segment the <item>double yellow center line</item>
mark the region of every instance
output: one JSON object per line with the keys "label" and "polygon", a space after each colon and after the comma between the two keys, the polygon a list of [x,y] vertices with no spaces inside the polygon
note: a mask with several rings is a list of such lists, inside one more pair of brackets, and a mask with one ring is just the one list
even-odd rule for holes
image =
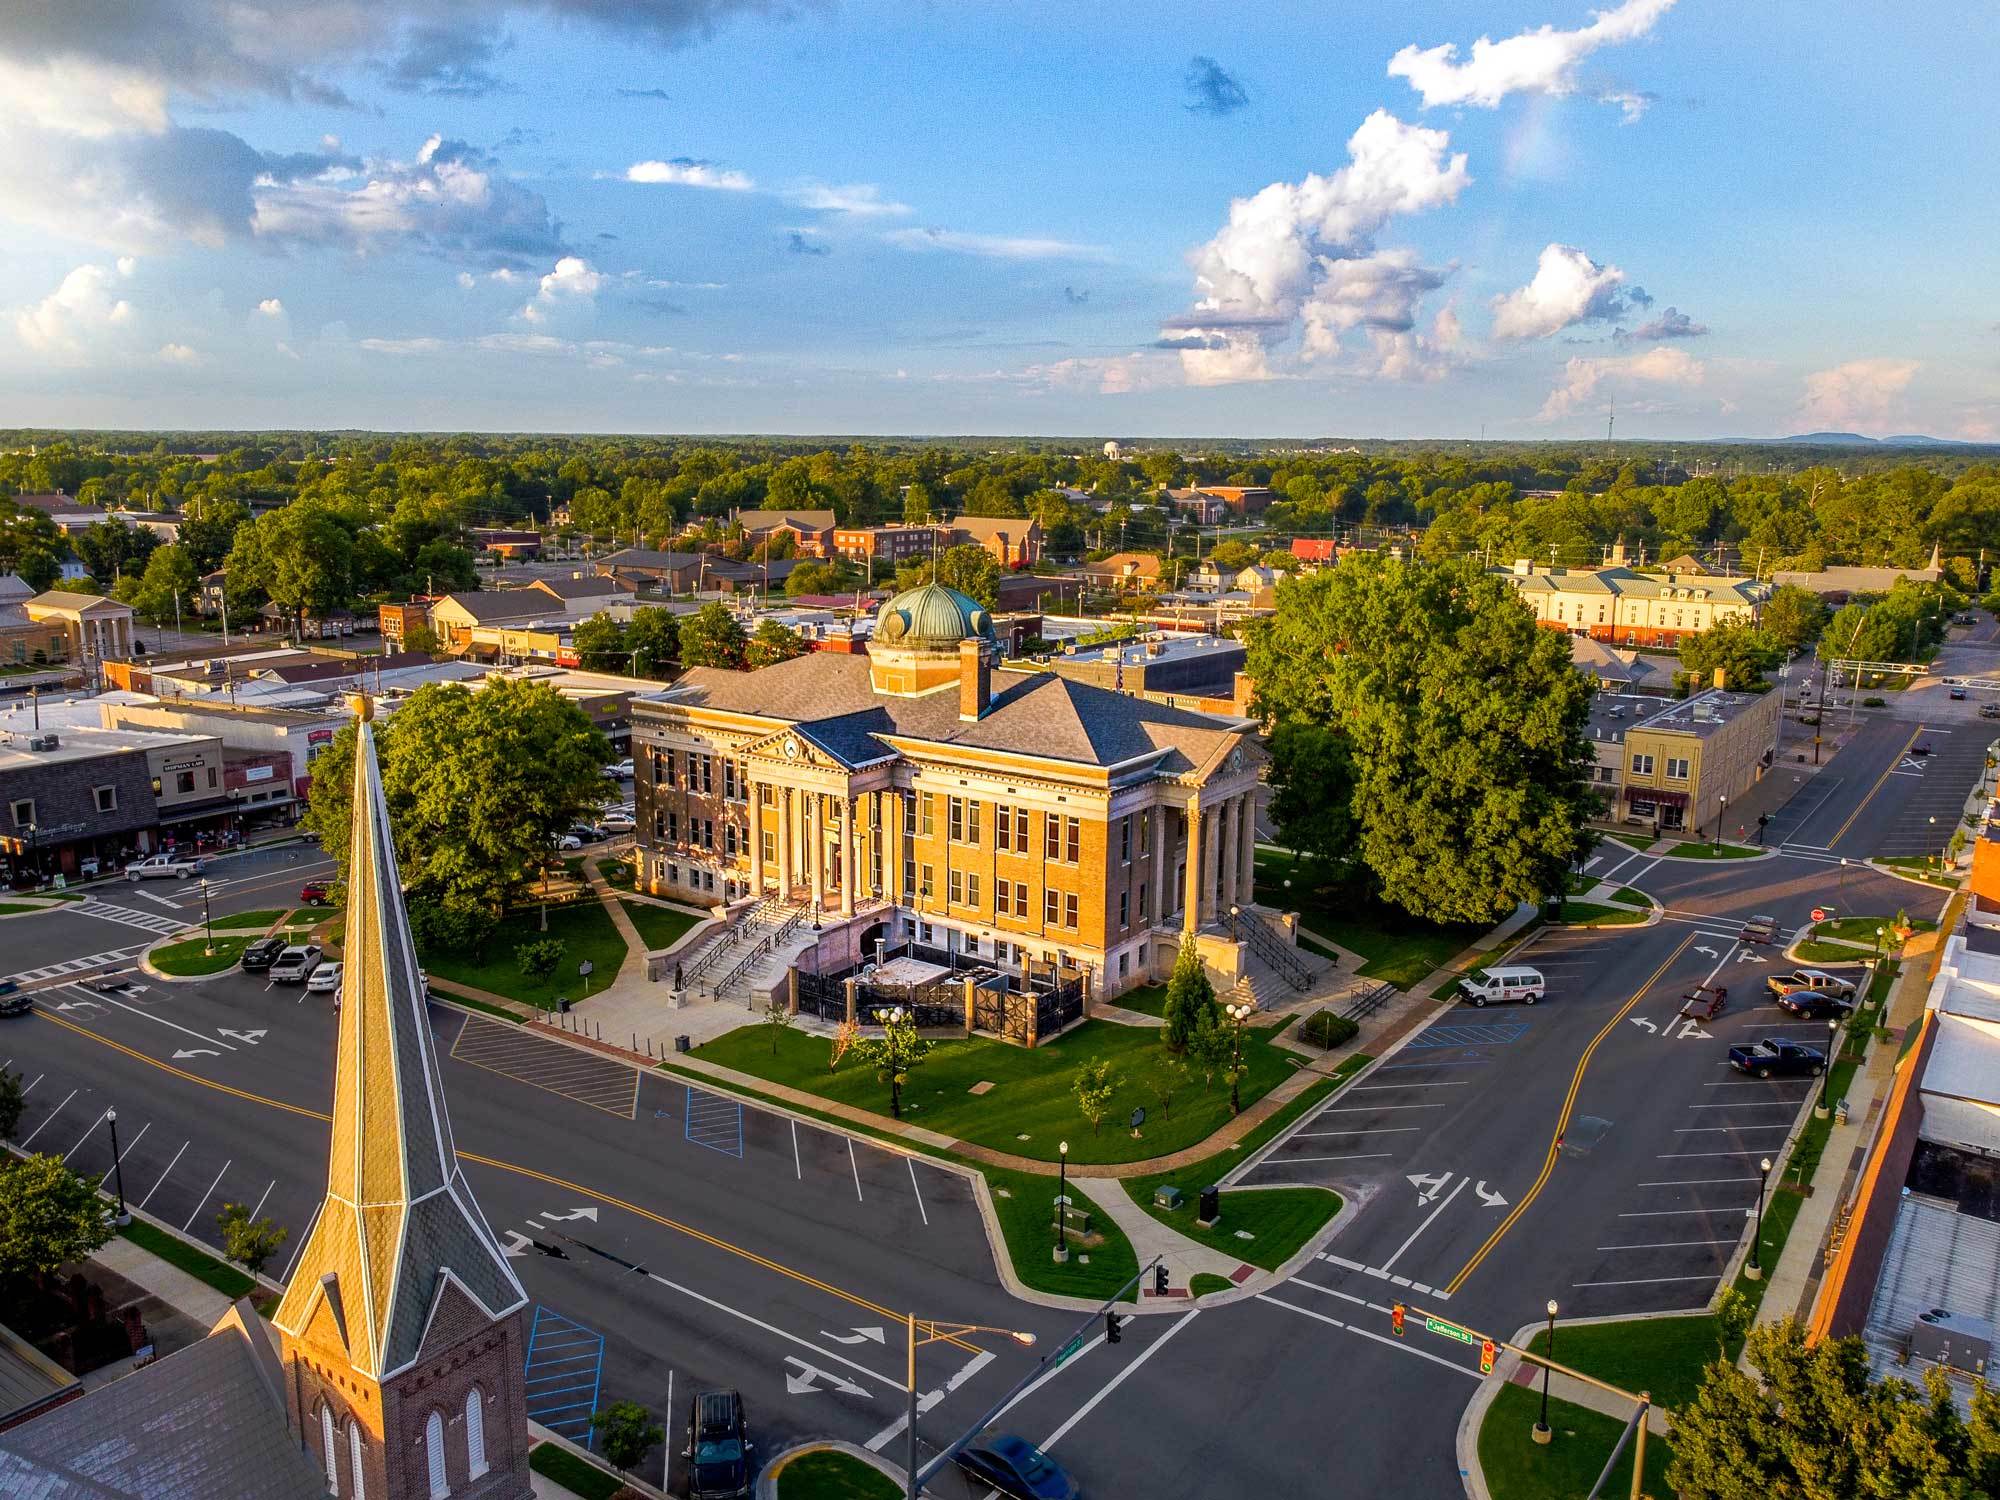
{"label": "double yellow center line", "polygon": [[[862,1310],[899,1323],[906,1321],[906,1315],[748,1249],[604,1192],[515,1163],[461,1150],[457,1155],[463,1161],[502,1170],[599,1201],[746,1260],[759,1267],[825,1293]],[[330,1114],[281,1101],[196,1075],[131,1048],[80,1025],[38,1008],[31,1013],[35,1019],[55,1024],[128,1057],[190,1082],[243,1100],[330,1124]],[[979,1352],[979,1346],[954,1335],[943,1340],[970,1352]]]}
{"label": "double yellow center line", "polygon": [[1585,1048],[1574,1070],[1539,1175],[1529,1190],[1447,1286],[1446,1295],[1456,1295],[1465,1282],[1530,1207],[1551,1177],[1583,1078],[1597,1048],[1630,1013],[1700,934],[1691,931],[1623,1006],[1613,1014]]}

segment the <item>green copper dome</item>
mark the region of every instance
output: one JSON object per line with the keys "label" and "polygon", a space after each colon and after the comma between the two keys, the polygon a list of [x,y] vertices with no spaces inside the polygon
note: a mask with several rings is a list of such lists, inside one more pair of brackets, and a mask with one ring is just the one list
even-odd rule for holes
{"label": "green copper dome", "polygon": [[929,583],[893,597],[882,608],[876,620],[875,639],[886,644],[926,649],[954,650],[961,641],[971,638],[995,639],[995,629],[990,613],[973,599],[942,584]]}

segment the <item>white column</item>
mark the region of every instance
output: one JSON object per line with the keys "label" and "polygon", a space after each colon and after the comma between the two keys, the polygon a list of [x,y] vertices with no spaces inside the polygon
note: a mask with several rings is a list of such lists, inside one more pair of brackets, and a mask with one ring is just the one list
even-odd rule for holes
{"label": "white column", "polygon": [[1218,813],[1221,834],[1217,841],[1220,870],[1219,906],[1224,910],[1238,903],[1236,881],[1238,865],[1237,852],[1237,841],[1240,835],[1240,799],[1232,798],[1224,802]]}
{"label": "white column", "polygon": [[843,824],[842,831],[842,852],[843,862],[840,912],[842,916],[850,916],[854,914],[858,861],[857,799],[850,795],[843,795],[841,802]]}
{"label": "white column", "polygon": [[1162,805],[1147,810],[1146,816],[1150,819],[1152,867],[1148,917],[1149,923],[1165,926],[1169,907],[1169,884],[1167,876],[1167,864],[1170,821],[1167,809]]}
{"label": "white column", "polygon": [[746,786],[749,808],[748,825],[750,848],[751,883],[753,896],[761,898],[764,892],[763,827],[762,811],[763,785],[759,783]]}
{"label": "white column", "polygon": [[780,895],[782,900],[789,902],[794,885],[794,849],[793,788],[782,784],[777,787],[779,829],[778,850]]}
{"label": "white column", "polygon": [[807,813],[804,820],[810,842],[809,866],[813,904],[816,910],[823,902],[825,892],[824,867],[824,835],[823,818],[824,804],[822,794],[815,789],[805,793],[807,800]]}
{"label": "white column", "polygon": [[1193,932],[1202,925],[1202,805],[1197,795],[1188,797],[1188,869],[1186,873],[1186,904],[1180,913],[1180,927],[1183,932]]}
{"label": "white column", "polygon": [[1242,902],[1249,904],[1255,901],[1256,802],[1257,793],[1254,788],[1244,794],[1243,801],[1244,818],[1241,834],[1239,885]]}
{"label": "white column", "polygon": [[1202,903],[1201,922],[1213,919],[1218,885],[1218,864],[1217,855],[1221,842],[1221,809],[1211,813],[1203,813],[1208,825],[1203,829],[1202,844],[1202,870],[1200,887]]}

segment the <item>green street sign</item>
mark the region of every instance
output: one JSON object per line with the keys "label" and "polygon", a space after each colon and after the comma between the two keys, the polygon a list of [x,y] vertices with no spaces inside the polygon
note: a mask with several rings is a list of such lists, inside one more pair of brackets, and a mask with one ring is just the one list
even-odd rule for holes
{"label": "green street sign", "polygon": [[1058,1367],[1079,1352],[1083,1346],[1083,1340],[1080,1335],[1072,1339],[1059,1350],[1054,1363]]}
{"label": "green street sign", "polygon": [[1480,1338],[1469,1330],[1459,1325],[1426,1315],[1425,1326],[1427,1331],[1470,1345],[1475,1345],[1481,1342]]}

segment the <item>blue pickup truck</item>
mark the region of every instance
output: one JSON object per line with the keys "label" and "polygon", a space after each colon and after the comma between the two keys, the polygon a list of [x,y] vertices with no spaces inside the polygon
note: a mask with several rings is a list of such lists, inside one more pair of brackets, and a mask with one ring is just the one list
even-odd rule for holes
{"label": "blue pickup truck", "polygon": [[1825,1068],[1825,1053],[1820,1049],[1778,1037],[1768,1037],[1754,1044],[1732,1046],[1729,1050],[1729,1063],[1735,1069],[1762,1079],[1786,1076],[1819,1076]]}

